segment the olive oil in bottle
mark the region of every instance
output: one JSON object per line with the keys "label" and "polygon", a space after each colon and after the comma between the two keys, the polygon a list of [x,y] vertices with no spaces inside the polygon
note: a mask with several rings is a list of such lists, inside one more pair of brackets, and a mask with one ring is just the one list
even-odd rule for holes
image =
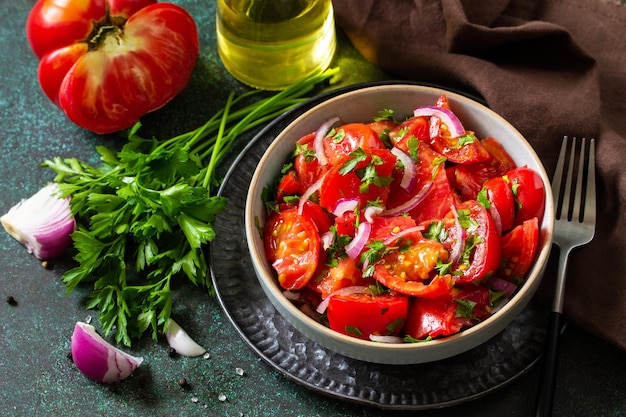
{"label": "olive oil in bottle", "polygon": [[255,88],[270,90],[280,90],[310,75],[322,72],[330,65],[335,51],[336,42],[333,10],[331,0],[218,0],[216,17],[218,50],[222,61],[227,70],[240,81]]}

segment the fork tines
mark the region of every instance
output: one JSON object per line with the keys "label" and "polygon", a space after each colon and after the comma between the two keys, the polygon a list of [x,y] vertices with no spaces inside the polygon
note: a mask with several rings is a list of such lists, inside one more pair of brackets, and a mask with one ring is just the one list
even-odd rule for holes
{"label": "fork tines", "polygon": [[[582,222],[586,213],[590,217],[595,217],[595,202],[587,202],[583,197],[588,193],[595,195],[595,140],[591,138],[588,142],[584,137],[579,142],[575,136],[569,141],[568,136],[564,136],[559,157],[552,184],[552,189],[555,201],[556,211],[556,219],[564,219]],[[565,164],[567,164],[566,182],[562,185],[562,180]],[[571,142],[570,153],[566,152],[569,142]],[[572,184],[573,177],[577,177],[576,183]],[[562,213],[564,207],[566,212]],[[578,164],[575,163],[578,158]]]}

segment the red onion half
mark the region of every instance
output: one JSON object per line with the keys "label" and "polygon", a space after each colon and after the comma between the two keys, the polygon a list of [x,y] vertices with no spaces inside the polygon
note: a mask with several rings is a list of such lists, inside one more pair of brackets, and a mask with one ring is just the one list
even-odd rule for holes
{"label": "red onion half", "polygon": [[71,212],[68,198],[63,199],[58,197],[58,184],[52,183],[41,189],[29,198],[21,201],[10,209],[6,214],[0,217],[0,221],[7,232],[26,247],[28,251],[32,253],[38,258],[44,260],[51,259],[61,256],[72,243],[71,235],[77,226]]}
{"label": "red onion half", "polygon": [[449,232],[449,237],[453,240],[453,244],[450,253],[450,260],[452,264],[456,264],[459,260],[461,256],[463,249],[465,238],[465,230],[462,226],[460,222],[458,212],[453,204],[451,210],[454,216],[454,225]]}
{"label": "red onion half", "polygon": [[107,384],[117,382],[130,376],[139,365],[143,362],[143,358],[130,355],[113,346],[103,339],[96,331],[94,327],[86,323],[78,322],[75,325],[71,340],[71,345],[72,359],[77,368],[90,379]]}

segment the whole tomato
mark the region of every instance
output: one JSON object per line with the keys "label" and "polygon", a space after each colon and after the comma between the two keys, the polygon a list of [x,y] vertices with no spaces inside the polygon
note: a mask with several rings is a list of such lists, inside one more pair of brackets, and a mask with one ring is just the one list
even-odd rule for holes
{"label": "whole tomato", "polygon": [[84,128],[97,133],[111,133],[130,127],[142,116],[165,105],[187,85],[199,52],[197,28],[192,17],[180,6],[148,0],[39,0],[30,12],[26,24],[26,34],[32,50],[40,60],[38,74],[40,84],[46,96],[62,109],[70,120]]}

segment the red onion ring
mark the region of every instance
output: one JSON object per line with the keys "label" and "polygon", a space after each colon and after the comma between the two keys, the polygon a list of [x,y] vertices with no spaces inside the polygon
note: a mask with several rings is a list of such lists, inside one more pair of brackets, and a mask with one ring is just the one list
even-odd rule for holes
{"label": "red onion ring", "polygon": [[334,241],[334,235],[332,232],[328,231],[319,236],[324,250],[328,250],[333,243]]}
{"label": "red onion ring", "polygon": [[494,276],[487,281],[487,286],[493,290],[497,291],[501,291],[505,293],[505,295],[509,298],[514,294],[518,287],[517,285],[505,279]]}
{"label": "red onion ring", "polygon": [[364,209],[363,214],[363,215],[367,222],[371,223],[374,221],[374,217],[379,215],[385,210],[381,207],[375,206],[369,206]]}
{"label": "red onion ring", "polygon": [[404,341],[401,337],[397,336],[387,336],[370,334],[369,339],[374,342],[387,343],[404,343]]}
{"label": "red onion ring", "polygon": [[357,259],[363,249],[369,238],[371,230],[371,224],[367,222],[361,222],[358,227],[355,236],[345,247],[346,252],[348,256],[352,259]]}
{"label": "red onion ring", "polygon": [[413,158],[402,150],[396,147],[391,148],[391,153],[398,158],[403,165],[403,175],[399,185],[404,189],[410,192],[415,185],[417,177],[416,172],[416,167]]}
{"label": "red onion ring", "polygon": [[323,140],[330,130],[333,124],[339,121],[339,117],[336,116],[329,119],[322,123],[316,131],[314,139],[313,144],[314,151],[320,165],[324,166],[328,164],[328,160],[324,150]]}
{"label": "red onion ring", "polygon": [[433,181],[426,181],[420,191],[416,193],[413,197],[404,203],[394,208],[388,209],[383,211],[382,216],[397,216],[410,211],[418,205],[427,195],[433,185]]}
{"label": "red onion ring", "polygon": [[342,216],[346,212],[354,211],[357,206],[358,206],[359,202],[359,198],[340,198],[337,202],[333,210],[332,214],[338,217]]}
{"label": "red onion ring", "polygon": [[323,314],[326,310],[328,306],[329,302],[332,297],[337,295],[344,296],[355,294],[369,294],[371,293],[369,288],[365,286],[349,286],[334,291],[321,301],[316,310],[319,314]]}
{"label": "red onion ring", "polygon": [[461,256],[464,243],[465,239],[465,230],[462,226],[460,222],[458,212],[453,204],[451,210],[454,216],[454,227],[450,230],[449,237],[454,240],[450,253],[450,259],[453,265],[457,263]]}
{"label": "red onion ring", "polygon": [[445,108],[433,106],[422,106],[414,109],[414,116],[419,117],[437,117],[447,126],[451,137],[457,137],[465,134],[465,129],[456,115],[451,111]]}
{"label": "red onion ring", "polygon": [[298,205],[298,215],[302,215],[303,210],[305,202],[309,199],[310,196],[320,189],[324,179],[326,175],[323,175],[305,191],[300,198]]}

